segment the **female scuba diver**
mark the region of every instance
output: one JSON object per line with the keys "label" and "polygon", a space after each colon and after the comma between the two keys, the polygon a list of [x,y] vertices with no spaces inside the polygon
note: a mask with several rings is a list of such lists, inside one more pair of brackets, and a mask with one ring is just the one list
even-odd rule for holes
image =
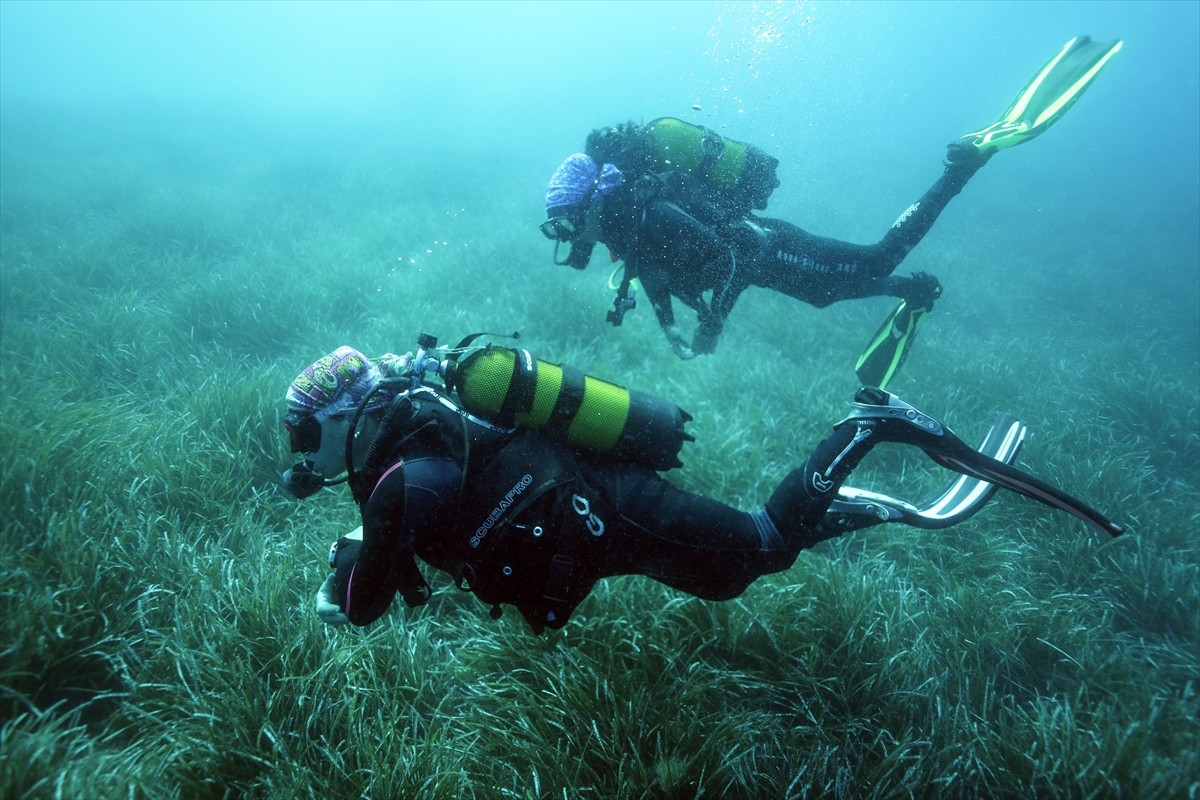
{"label": "female scuba diver", "polygon": [[[438,351],[435,338],[423,335],[416,355],[369,357],[344,346],[307,367],[287,388],[284,421],[292,450],[304,459],[283,474],[285,487],[299,499],[346,479],[361,511],[362,527],[333,543],[328,558],[333,571],[317,592],[316,611],[325,623],[366,625],[383,615],[398,592],[408,607],[425,604],[431,593],[415,558],[449,574],[460,588],[475,593],[498,619],[505,603],[516,607],[536,632],[562,627],[600,578],[642,574],[701,599],[726,600],[739,596],[758,576],[788,569],[802,550],[845,532],[888,522],[934,529],[948,527],[977,513],[999,485],[1073,514],[1108,536],[1123,530],[1077,500],[1010,465],[1025,438],[1025,424],[1003,413],[977,452],[966,445],[943,424],[886,391],[861,389],[848,416],[777,486],[764,508],[748,513],[674,487],[658,473],[679,466],[678,452],[691,437],[683,427],[692,418],[672,403],[536,359],[524,349],[469,348],[471,336],[455,349]],[[940,496],[920,506],[842,485],[861,458],[882,441],[920,447],[934,461],[962,475]]]}
{"label": "female scuba diver", "polygon": [[[626,311],[636,306],[631,281],[639,281],[675,354],[684,359],[713,352],[727,318],[741,293],[752,285],[771,289],[821,308],[845,299],[887,295],[904,299],[871,342],[856,367],[861,382],[883,388],[901,364],[909,344],[942,291],[937,279],[923,272],[902,278],[891,274],[929,230],[948,203],[997,151],[1039,136],[1067,111],[1121,46],[1121,41],[1103,45],[1084,36],[1072,39],[1026,86],[998,122],[950,143],[942,175],[924,195],[905,210],[877,244],[858,245],[815,236],[786,221],[756,216],[750,209],[765,209],[770,195],[779,184],[774,172],[778,161],[753,146],[727,139],[712,130],[669,118],[593,131],[586,141],[586,153],[572,154],[553,174],[546,193],[547,218],[540,230],[555,243],[554,262],[584,270],[597,243],[606,244],[613,261],[624,260],[623,276],[608,322],[620,326]],[[677,328],[671,295],[696,311],[699,322],[691,341]],[[564,261],[557,257],[562,242],[572,247]]]}

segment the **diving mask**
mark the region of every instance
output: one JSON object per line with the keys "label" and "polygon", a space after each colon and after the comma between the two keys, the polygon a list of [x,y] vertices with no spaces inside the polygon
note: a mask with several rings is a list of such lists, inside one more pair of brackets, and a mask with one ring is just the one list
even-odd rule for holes
{"label": "diving mask", "polygon": [[289,435],[291,453],[315,453],[320,449],[321,441],[321,426],[312,414],[302,414],[294,411],[290,411],[282,416],[281,420]]}
{"label": "diving mask", "polygon": [[569,241],[579,229],[569,216],[564,215],[550,218],[545,221],[540,225],[540,229],[543,234],[548,239],[560,242]]}

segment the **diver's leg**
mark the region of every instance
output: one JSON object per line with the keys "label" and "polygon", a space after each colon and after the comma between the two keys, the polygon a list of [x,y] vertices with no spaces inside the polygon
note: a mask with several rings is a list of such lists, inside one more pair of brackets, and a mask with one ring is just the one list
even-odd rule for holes
{"label": "diver's leg", "polygon": [[903,297],[924,306],[937,284],[936,279],[922,275],[911,278],[891,276],[895,269],[928,232],[944,208],[989,157],[967,151],[951,151],[957,161],[948,161],[942,176],[919,200],[907,209],[877,244],[859,245],[813,235],[783,220],[752,217],[751,223],[759,228],[761,244],[747,280],[754,285],[774,290],[819,307],[847,299],[884,295]]}
{"label": "diver's leg", "polygon": [[923,238],[953,197],[960,193],[967,182],[989,159],[990,155],[981,154],[974,148],[956,148],[952,146],[949,151],[943,174],[923,196],[900,216],[879,243],[885,263],[890,261],[893,270]]}
{"label": "diver's leg", "polygon": [[766,505],[766,510],[787,542],[790,552],[797,553],[841,532],[820,524],[831,503],[838,497],[838,490],[854,468],[879,440],[870,430],[871,423],[858,424],[843,424],[817,446],[804,464],[787,475],[775,490]]}
{"label": "diver's leg", "polygon": [[824,307],[839,300],[890,293],[886,281],[894,266],[885,256],[880,244],[860,245],[814,235],[781,219],[752,218],[751,223],[759,229],[761,244],[755,258],[748,265],[747,281],[753,285],[773,290],[818,307]]}
{"label": "diver's leg", "polygon": [[584,478],[620,514],[619,524],[607,526],[595,563],[596,577],[630,574],[645,575],[670,586],[708,600],[726,600],[740,595],[757,577],[789,568],[800,549],[789,546],[766,512],[746,513],[709,498],[679,490],[652,470],[624,465],[606,465],[583,468]]}
{"label": "diver's leg", "polygon": [[839,534],[839,530],[818,528],[820,521],[838,493],[838,488],[878,439],[869,435],[870,422],[842,425],[815,449],[803,466],[786,476],[761,512],[745,513],[709,498],[682,491],[651,470],[625,466],[590,467],[584,476],[619,513],[622,525],[613,526],[598,561],[596,577],[624,574],[641,574],[705,599],[722,600],[738,596],[759,576],[788,569],[801,550]]}

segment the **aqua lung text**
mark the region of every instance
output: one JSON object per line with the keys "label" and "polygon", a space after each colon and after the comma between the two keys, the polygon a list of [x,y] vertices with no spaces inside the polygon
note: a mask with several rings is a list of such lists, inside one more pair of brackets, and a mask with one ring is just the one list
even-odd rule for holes
{"label": "aqua lung text", "polygon": [[804,270],[823,273],[838,272],[857,272],[857,263],[840,263],[833,265],[822,264],[808,256],[801,256],[779,249],[776,254],[776,259],[799,267]]}

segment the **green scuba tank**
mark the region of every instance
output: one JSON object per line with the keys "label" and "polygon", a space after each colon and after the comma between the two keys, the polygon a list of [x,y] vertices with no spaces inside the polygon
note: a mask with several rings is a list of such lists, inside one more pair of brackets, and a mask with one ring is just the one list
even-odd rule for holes
{"label": "green scuba tank", "polygon": [[748,204],[751,208],[765,209],[770,195],[779,184],[775,171],[779,161],[756,148],[724,137],[712,130],[673,118],[658,118],[645,126],[646,150],[652,172],[679,171],[700,177],[707,186]]}
{"label": "green scuba tank", "polygon": [[684,442],[695,440],[683,427],[692,417],[673,403],[588,376],[571,367],[552,364],[534,358],[528,351],[490,346],[467,357],[456,366],[449,382],[455,389],[466,412],[505,425],[519,424],[576,448],[661,471],[683,466],[678,456]]}
{"label": "green scuba tank", "polygon": [[780,184],[775,172],[779,161],[756,147],[723,137],[714,130],[665,116],[644,125],[631,122],[592,131],[585,143],[586,152],[597,164],[612,163],[632,181],[647,173],[679,172],[697,177],[703,184],[728,200],[739,214],[746,214],[751,209],[765,209],[770,195]]}

